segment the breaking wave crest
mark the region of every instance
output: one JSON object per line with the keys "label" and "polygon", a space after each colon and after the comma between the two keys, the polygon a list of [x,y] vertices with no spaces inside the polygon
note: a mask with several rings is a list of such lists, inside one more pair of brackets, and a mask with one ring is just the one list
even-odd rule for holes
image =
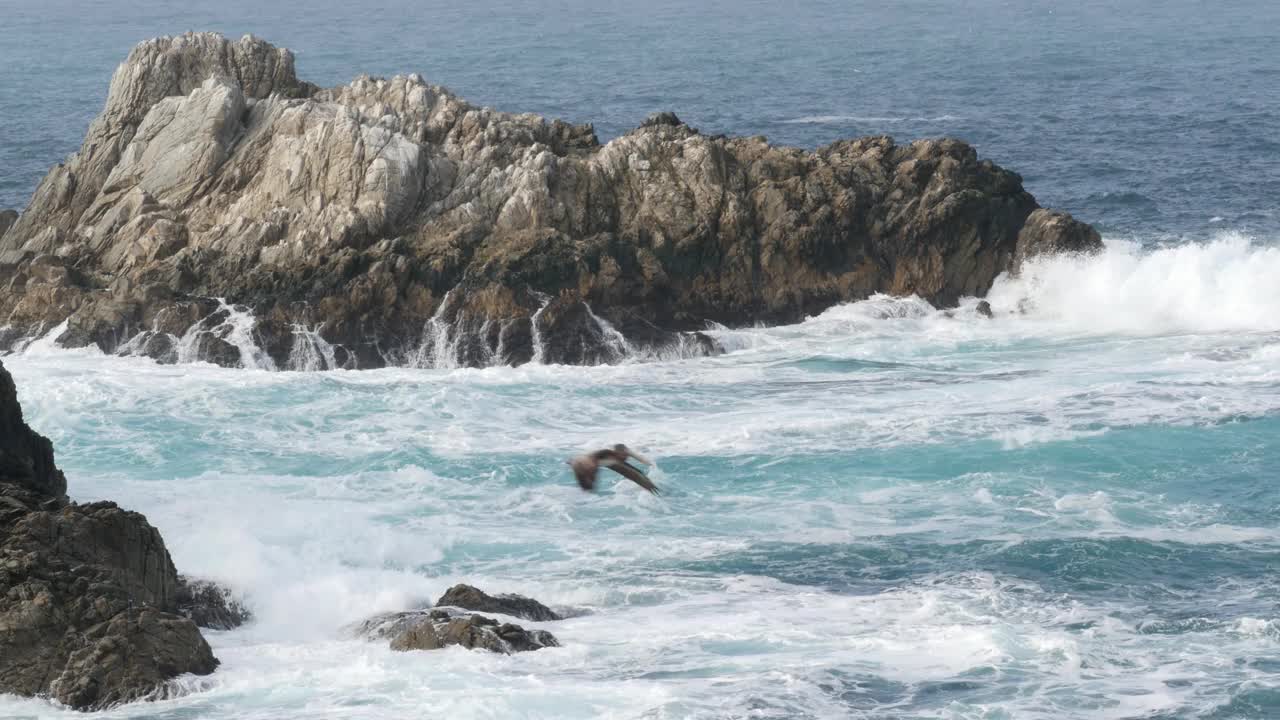
{"label": "breaking wave crest", "polygon": [[[895,337],[907,343],[1079,336],[1135,336],[1280,331],[1280,249],[1232,231],[1209,242],[1150,248],[1124,240],[1110,240],[1101,252],[1091,255],[1059,255],[1028,260],[1018,275],[1000,275],[986,298],[994,317],[984,317],[977,298],[965,298],[956,309],[937,309],[920,298],[877,295],[863,301],[839,305],[791,326],[729,329],[719,325],[706,330],[728,352],[772,350],[786,354],[821,353],[820,346],[845,337],[880,341]],[[463,316],[446,317],[452,292],[427,324],[420,342],[406,351],[386,358],[388,365],[443,370],[464,368],[479,356],[483,367],[499,367],[513,364],[503,347],[506,325],[491,333],[489,320],[481,324]],[[219,309],[179,338],[173,338],[169,360],[183,363],[204,360],[199,340],[207,336],[219,338],[239,351],[241,367],[274,370],[277,366],[255,342],[253,314],[220,301]],[[682,334],[666,347],[635,346],[623,334],[588,308],[587,316],[596,324],[603,343],[602,358],[610,364],[676,361],[700,357],[705,354],[692,335]],[[311,371],[355,367],[354,356],[325,341],[319,328],[298,327],[285,369]],[[66,323],[19,343],[16,351],[42,354],[55,351]],[[545,350],[539,320],[545,305],[532,318],[533,365],[543,364]],[[155,332],[142,332],[121,346],[116,355],[143,354]],[[491,334],[498,338],[496,349],[489,346]]]}
{"label": "breaking wave crest", "polygon": [[1019,277],[1001,276],[987,297],[996,313],[1021,314],[1064,331],[1150,335],[1155,334],[1230,331],[1280,331],[1280,247],[1261,244],[1239,233],[1227,233],[1208,243],[1191,243],[1148,250],[1132,242],[1110,241],[1100,254],[1089,256],[1055,256],[1029,261]]}
{"label": "breaking wave crest", "polygon": [[[120,711],[139,717],[275,718],[295,716],[300,705],[352,720],[419,717],[426,705],[455,717],[598,717],[605,706],[621,717],[992,717],[1073,718],[1204,717],[1231,703],[1274,707],[1269,671],[1280,655],[1273,606],[1280,537],[1274,515],[1280,415],[1280,335],[1263,309],[1275,306],[1276,251],[1236,235],[1203,245],[1145,250],[1114,241],[1098,256],[1043,259],[996,283],[988,319],[974,298],[942,311],[917,298],[875,296],[784,327],[708,330],[731,351],[716,358],[655,357],[600,366],[441,367],[462,331],[443,313],[423,350],[424,366],[337,373],[268,373],[53,349],[50,329],[23,355],[4,359],[17,380],[28,422],[53,439],[76,500],[110,498],[148,515],[183,572],[224,582],[256,613],[253,625],[209,637],[223,665],[213,677],[178,679],[165,699]],[[417,607],[464,580],[493,592],[527,593],[573,616],[546,626],[564,647],[511,657],[461,651],[404,654],[348,638],[341,629],[376,612]],[[658,497],[624,481],[584,495],[565,472],[564,457],[620,440],[654,457]],[[341,352],[299,326],[288,368],[341,365]],[[39,702],[0,697],[0,716],[65,716]],[[221,339],[252,337],[223,312],[204,324]],[[631,350],[598,319],[619,353]]]}

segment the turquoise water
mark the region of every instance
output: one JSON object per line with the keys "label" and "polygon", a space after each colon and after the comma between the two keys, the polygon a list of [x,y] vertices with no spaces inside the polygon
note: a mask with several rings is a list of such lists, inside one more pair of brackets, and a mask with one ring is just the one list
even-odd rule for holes
{"label": "turquoise water", "polygon": [[[731,352],[723,357],[586,368],[553,367],[300,373],[227,370],[205,365],[167,366],[41,346],[7,359],[32,424],[53,438],[76,499],[108,497],[143,511],[163,530],[179,568],[226,581],[256,610],[259,619],[246,629],[210,635],[224,666],[210,678],[182,681],[191,694],[109,712],[108,718],[409,718],[417,717],[656,718],[1276,718],[1280,712],[1280,396],[1279,251],[1234,238],[1155,251],[1115,242],[1097,259],[1045,261],[993,290],[994,321],[979,317],[970,301],[949,315],[912,299],[873,298],[788,327],[716,332]],[[405,655],[345,637],[341,628],[374,612],[405,608],[464,579],[491,590],[528,593],[574,615],[551,628],[565,647],[508,658],[461,650]],[[621,480],[590,496],[578,490],[562,461],[573,452],[622,440],[656,458],[660,498]],[[0,714],[59,715],[41,702],[0,699]]]}
{"label": "turquoise water", "polygon": [[[1280,717],[1280,256],[1280,145],[1280,5],[1270,2],[1071,3],[941,2],[672,3],[560,2],[184,3],[0,3],[0,206],[22,207],[41,174],[78,145],[116,65],[141,38],[193,29],[250,32],[295,49],[303,78],[336,85],[359,73],[419,72],[479,103],[594,122],[604,140],[625,131],[654,109],[670,109],[705,131],[761,135],[808,148],[855,134],[957,135],[1021,174],[1043,204],[1066,208],[1103,228],[1109,249],[1096,259],[1044,261],[992,290],[993,321],[976,315],[972,299],[948,315],[912,299],[873,298],[785,328],[716,331],[726,356],[588,368],[543,367],[308,373],[237,371],[58,350],[42,342],[8,359],[31,423],[54,440],[75,500],[109,498],[143,511],[164,533],[180,569],[226,582],[258,613],[252,626],[209,636],[224,666],[210,678],[182,680],[178,697],[105,713],[113,718],[965,718],[1259,719]],[[532,595],[574,616],[548,625],[565,647],[507,658],[456,650],[404,655],[345,636],[348,623],[435,597],[456,581]],[[661,498],[609,481],[596,496],[579,492],[562,461],[573,453],[622,440],[657,459]],[[0,697],[0,716],[80,717],[37,701]]]}

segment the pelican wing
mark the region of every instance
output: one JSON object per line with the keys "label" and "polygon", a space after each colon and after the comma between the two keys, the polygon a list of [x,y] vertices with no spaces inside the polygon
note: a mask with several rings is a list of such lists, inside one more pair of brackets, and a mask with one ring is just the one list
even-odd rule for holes
{"label": "pelican wing", "polygon": [[582,458],[576,458],[569,462],[573,470],[577,481],[583,490],[590,491],[594,489],[598,467],[595,462]]}
{"label": "pelican wing", "polygon": [[634,467],[627,463],[623,462],[619,462],[606,465],[610,469],[628,479],[634,482],[650,492],[654,494],[659,494],[658,489],[647,476]]}

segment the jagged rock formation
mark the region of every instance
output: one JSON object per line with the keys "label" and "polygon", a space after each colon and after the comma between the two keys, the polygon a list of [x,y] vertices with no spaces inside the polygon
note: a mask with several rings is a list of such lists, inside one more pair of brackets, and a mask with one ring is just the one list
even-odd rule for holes
{"label": "jagged rock formation", "polygon": [[1015,174],[978,159],[972,147],[951,139],[898,145],[885,136],[837,142],[813,152],[769,146],[764,139],[702,135],[665,112],[603,146],[590,127],[477,108],[414,75],[382,79],[361,77],[346,86],[323,90],[295,78],[291,53],[250,37],[233,42],[214,34],[190,34],[141,43],[114,75],[107,103],[77,154],[48,174],[0,244],[0,349],[57,327],[60,342],[179,361],[200,358],[228,365],[309,369],[400,364],[447,366],[529,362],[599,363],[641,352],[715,353],[715,342],[696,332],[712,322],[731,325],[787,322],[872,293],[917,294],[940,306],[983,293],[1016,256],[1098,242],[1091,229],[1065,216],[1050,223],[1027,223],[1039,207]]}
{"label": "jagged rock formation", "polygon": [[437,607],[451,607],[480,612],[499,613],[534,621],[553,621],[563,619],[556,613],[535,599],[513,594],[504,594],[492,596],[473,586],[460,584],[448,589],[436,602]]}
{"label": "jagged rock formation", "polygon": [[77,709],[97,709],[147,696],[160,689],[167,680],[184,673],[209,674],[219,664],[193,622],[174,613],[179,579],[159,532],[140,514],[124,510],[110,502],[71,504],[66,497],[66,479],[56,467],[50,442],[26,427],[11,377],[0,364],[0,692],[46,696]]}
{"label": "jagged rock formation", "polygon": [[385,614],[369,619],[355,629],[356,636],[378,640],[388,640],[390,648],[397,651],[430,650],[456,645],[471,649],[482,649],[504,654],[537,650],[547,647],[558,647],[559,643],[551,633],[541,630],[528,630],[515,624],[505,623],[477,614],[461,614],[442,609],[434,609]]}

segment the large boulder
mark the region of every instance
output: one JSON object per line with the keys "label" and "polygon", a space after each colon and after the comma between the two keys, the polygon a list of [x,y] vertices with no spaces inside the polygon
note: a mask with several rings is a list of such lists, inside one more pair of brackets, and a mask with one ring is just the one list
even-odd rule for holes
{"label": "large boulder", "polygon": [[492,596],[473,586],[465,584],[459,584],[448,589],[435,603],[437,607],[452,607],[479,612],[499,613],[534,621],[553,621],[563,619],[559,615],[543,604],[531,598],[513,594],[504,594]]}
{"label": "large boulder", "polygon": [[525,628],[476,614],[458,613],[439,608],[379,615],[362,623],[354,630],[357,636],[375,640],[387,640],[391,649],[396,651],[431,650],[455,645],[471,649],[481,649],[504,654],[509,654],[560,646],[555,637],[547,631]]}
{"label": "large boulder", "polygon": [[1037,209],[1028,218],[1018,235],[1012,266],[1013,271],[1019,270],[1025,261],[1034,257],[1059,254],[1094,254],[1102,248],[1100,233],[1091,226],[1077,220],[1068,213],[1053,210]]}
{"label": "large boulder", "polygon": [[206,674],[213,672],[218,664],[198,630],[189,620],[148,607],[126,609],[87,627],[69,650],[65,665],[48,683],[48,695],[69,706],[83,710],[99,709],[160,694],[167,680],[185,673]]}
{"label": "large boulder", "polygon": [[110,502],[75,504],[67,501],[65,478],[55,466],[51,444],[24,424],[11,376],[0,364],[0,692],[30,696],[43,695],[77,709],[98,709],[154,694],[169,680],[184,673],[209,674],[219,664],[193,622],[175,613],[179,578],[159,532],[140,514],[124,510]]}
{"label": "large boulder", "polygon": [[[11,327],[0,343],[8,347],[70,320],[60,342],[176,360],[205,359],[228,365],[306,369],[404,364],[435,366],[614,362],[641,354],[718,352],[705,326],[792,322],[836,304],[884,293],[918,295],[941,307],[986,292],[997,276],[1031,253],[1098,246],[1096,232],[1044,215],[1017,175],[980,158],[965,142],[947,139],[898,144],[886,136],[840,141],[812,152],[770,145],[763,139],[703,135],[668,112],[654,115],[633,131],[601,146],[590,126],[478,108],[415,75],[359,79],[325,90],[296,79],[291,53],[249,36],[237,41],[202,32],[139,44],[115,73],[104,111],[91,126],[80,151],[46,175],[21,218],[0,240],[0,312]],[[214,296],[239,309],[231,343],[225,323],[187,311]]]}

